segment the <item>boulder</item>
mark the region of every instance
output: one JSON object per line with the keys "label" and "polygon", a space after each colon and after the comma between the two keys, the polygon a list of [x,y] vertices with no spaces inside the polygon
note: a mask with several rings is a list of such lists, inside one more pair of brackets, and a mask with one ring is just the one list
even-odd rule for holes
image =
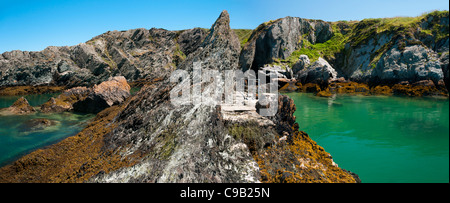
{"label": "boulder", "polygon": [[91,90],[89,88],[83,87],[75,87],[70,89],[66,90],[56,98],[51,98],[45,103],[41,105],[41,111],[45,113],[58,112],[62,112],[69,111],[73,109],[72,105],[76,102],[83,100],[87,97]]}
{"label": "boulder", "polygon": [[320,57],[319,58],[319,59],[313,63],[308,67],[298,72],[296,76],[297,80],[301,81],[302,84],[309,83],[314,83],[327,82],[327,83],[333,80],[336,80],[337,76],[337,72],[336,71],[327,61]]}
{"label": "boulder", "polygon": [[114,105],[122,103],[126,98],[130,96],[130,89],[131,89],[126,80],[124,76],[118,76],[111,78],[107,81],[93,87],[88,96],[83,100],[75,102],[73,106],[74,111],[90,113],[97,113],[104,109]]}
{"label": "boulder", "polygon": [[294,74],[295,74],[299,71],[302,70],[310,65],[310,61],[308,56],[306,55],[300,55],[300,56],[297,62],[293,65],[292,69]]}
{"label": "boulder", "polygon": [[13,114],[23,115],[28,114],[35,113],[36,111],[28,102],[24,97],[22,97],[17,100],[8,108],[5,110]]}

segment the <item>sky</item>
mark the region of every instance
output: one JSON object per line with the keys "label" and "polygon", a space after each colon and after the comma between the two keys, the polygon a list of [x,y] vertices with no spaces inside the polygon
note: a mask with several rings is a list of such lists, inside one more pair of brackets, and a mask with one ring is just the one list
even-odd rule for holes
{"label": "sky", "polygon": [[72,46],[86,41],[105,32],[115,30],[125,30],[139,28],[162,28],[170,30],[179,30],[197,27],[210,28],[223,9],[230,13],[231,27],[236,29],[240,28],[253,29],[263,22],[289,16],[329,21],[348,20],[360,20],[368,18],[378,18],[402,16],[418,16],[426,12],[437,10],[449,10],[449,2],[445,0],[224,0],[220,1],[212,0],[124,0],[4,0],[0,0],[0,53],[13,50],[34,51],[44,50],[48,46]]}

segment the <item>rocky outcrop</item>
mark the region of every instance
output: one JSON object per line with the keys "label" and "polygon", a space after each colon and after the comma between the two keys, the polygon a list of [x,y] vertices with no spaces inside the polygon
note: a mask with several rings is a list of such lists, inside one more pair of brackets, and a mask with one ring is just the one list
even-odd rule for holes
{"label": "rocky outcrop", "polygon": [[[368,19],[356,22],[325,22],[288,17],[261,24],[252,34],[242,51],[240,57],[240,67],[244,70],[252,69],[256,71],[262,67],[277,65],[288,66],[293,69],[294,74],[305,68],[310,62],[314,62],[320,57],[326,59],[333,68],[337,78],[342,78],[346,80],[374,85],[392,85],[405,81],[412,83],[423,80],[432,80],[436,85],[442,84],[445,79],[445,73],[448,66],[448,20],[448,11],[436,11],[413,18]],[[309,81],[322,80],[324,78],[314,78],[312,74]],[[316,77],[322,77],[319,73]],[[301,76],[306,77],[307,73]],[[307,55],[310,59],[306,60]]]}
{"label": "rocky outcrop", "polygon": [[266,64],[272,63],[275,58],[285,59],[289,57],[291,53],[303,46],[301,42],[303,38],[307,40],[312,44],[325,42],[331,38],[333,34],[330,23],[318,20],[311,20],[293,17],[288,17],[261,24],[257,29],[255,29],[250,38],[242,50],[239,61],[241,69],[246,70],[251,69],[256,70]]}
{"label": "rocky outcrop", "polygon": [[36,111],[28,102],[24,97],[22,97],[17,100],[9,107],[0,111],[1,114],[5,114],[22,115],[31,114],[36,112]]}
{"label": "rocky outcrop", "polygon": [[310,65],[305,67],[296,73],[296,78],[304,84],[309,83],[324,83],[322,82],[328,83],[333,80],[337,79],[337,73],[335,69],[325,60],[323,58],[319,58],[319,59]]}
{"label": "rocky outcrop", "polygon": [[338,72],[344,77],[353,81],[377,84],[395,84],[404,81],[412,83],[422,80],[432,80],[436,85],[445,78],[443,73],[445,68],[445,58],[448,57],[448,11],[437,12],[437,11],[416,18],[408,23],[396,25],[390,25],[388,21],[381,19],[364,20],[357,23],[353,26],[353,30],[348,34],[349,38],[344,48],[335,61],[335,66]]}
{"label": "rocky outcrop", "polygon": [[58,95],[58,97],[54,98],[50,98],[47,102],[41,105],[41,111],[45,113],[60,112],[70,111],[73,110],[73,104],[77,102],[78,101],[84,100],[88,95],[90,91],[91,90],[85,87],[76,87],[64,91],[62,94]]}
{"label": "rocky outcrop", "polygon": [[193,70],[193,62],[200,62],[202,68],[222,71],[228,69],[237,69],[238,60],[240,49],[240,43],[238,37],[230,27],[229,23],[230,21],[229,15],[227,11],[223,11],[217,20],[212,26],[208,33],[206,37],[203,41],[198,49],[187,56],[186,60],[185,60],[176,68],[184,70]]}
{"label": "rocky outcrop", "polygon": [[371,76],[385,82],[381,83],[397,83],[403,81],[409,81],[414,82],[422,80],[432,80],[436,84],[444,78],[440,63],[438,59],[431,50],[419,45],[415,45],[413,46],[405,47],[402,52],[395,48],[388,51],[379,61]]}
{"label": "rocky outcrop", "polygon": [[98,85],[95,85],[90,91],[90,92],[86,98],[78,101],[73,104],[74,111],[92,113],[97,113],[104,109],[109,107],[115,105],[122,103],[127,98],[130,96],[130,89],[131,89],[126,80],[123,76],[116,76]]}
{"label": "rocky outcrop", "polygon": [[40,52],[18,51],[6,52],[0,55],[0,86],[51,85],[67,86],[69,88],[79,86],[91,86],[102,82],[113,76],[121,75],[130,81],[145,78],[159,78],[171,72],[177,65],[183,61],[187,53],[193,52],[206,36],[202,29],[196,29],[181,31],[171,31],[153,28],[149,29],[136,29],[124,31],[110,31],[78,45],[67,47],[49,47]]}
{"label": "rocky outcrop", "polygon": [[108,107],[122,103],[124,100],[130,96],[130,87],[126,80],[123,76],[117,76],[110,78],[104,82],[91,88],[81,87],[76,87],[65,91],[56,98],[51,98],[45,103],[41,107],[41,111],[45,113],[70,111],[73,110],[79,112],[93,113],[97,113],[104,109]]}

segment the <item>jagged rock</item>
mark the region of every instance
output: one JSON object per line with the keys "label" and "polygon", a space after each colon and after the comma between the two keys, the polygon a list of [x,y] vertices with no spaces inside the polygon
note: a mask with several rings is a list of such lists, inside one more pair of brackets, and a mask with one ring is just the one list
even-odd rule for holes
{"label": "jagged rock", "polygon": [[73,107],[74,111],[83,112],[93,113],[97,113],[104,109],[113,105],[119,104],[123,102],[126,98],[130,96],[130,89],[131,89],[126,80],[123,76],[118,76],[111,78],[107,81],[93,87],[88,96],[84,99],[73,103]]}
{"label": "jagged rock", "polygon": [[325,60],[323,58],[319,57],[319,59],[310,65],[311,66],[305,68],[298,72],[296,78],[304,84],[307,83],[312,83],[329,82],[336,79],[337,77],[337,73],[335,69]]}
{"label": "jagged rock", "polygon": [[47,102],[41,105],[41,112],[47,113],[60,112],[70,111],[73,110],[73,104],[79,101],[81,101],[85,99],[89,94],[91,90],[89,88],[83,87],[76,87],[64,91],[62,94],[58,95],[58,97],[54,98],[50,98]]}
{"label": "jagged rock", "polygon": [[207,33],[206,29],[198,28],[188,30],[184,31],[179,35],[178,40],[178,44],[180,44],[180,48],[181,50],[186,56],[190,54],[199,48],[206,37]]}
{"label": "jagged rock", "polygon": [[196,29],[180,31],[171,31],[153,28],[149,30],[140,28],[124,31],[110,31],[95,37],[85,43],[67,47],[50,47],[38,52],[18,51],[4,52],[0,58],[0,86],[37,85],[59,85],[68,87],[89,86],[100,83],[114,76],[121,75],[130,81],[146,78],[161,78],[171,72],[177,64],[181,63],[185,56],[194,51],[204,39],[206,35],[202,29]]}
{"label": "jagged rock", "polygon": [[380,60],[372,74],[372,77],[378,78],[382,81],[393,82],[397,82],[407,80],[414,82],[417,81],[430,79],[437,84],[443,77],[443,73],[441,67],[441,65],[436,57],[432,54],[430,50],[420,45],[407,46],[402,52],[396,48],[389,50]]}
{"label": "jagged rock", "polygon": [[22,97],[17,100],[9,107],[1,111],[11,114],[23,115],[28,114],[35,113],[36,111],[28,102],[24,97]]}
{"label": "jagged rock", "polygon": [[295,74],[299,71],[302,70],[310,65],[310,61],[308,56],[306,55],[300,55],[298,61],[293,65],[292,69],[294,74]]}
{"label": "jagged rock", "polygon": [[227,11],[223,11],[218,18],[209,31],[206,37],[198,49],[189,55],[188,54],[187,58],[176,68],[189,71],[193,69],[193,62],[200,62],[202,68],[222,71],[226,69],[237,69],[239,53],[241,48],[239,40],[237,36],[234,32],[229,25],[230,20],[229,15]]}
{"label": "jagged rock", "polygon": [[249,69],[256,70],[266,64],[272,63],[275,58],[285,59],[290,56],[292,52],[299,49],[302,45],[299,40],[305,38],[312,44],[325,42],[331,38],[333,34],[330,23],[318,20],[311,20],[293,17],[287,17],[273,21],[261,24],[253,33],[241,53],[239,62],[241,69],[245,71]]}

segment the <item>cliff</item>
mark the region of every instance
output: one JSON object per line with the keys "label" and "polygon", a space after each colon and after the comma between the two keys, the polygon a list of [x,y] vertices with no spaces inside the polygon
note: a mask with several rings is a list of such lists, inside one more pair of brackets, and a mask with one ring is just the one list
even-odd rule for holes
{"label": "cliff", "polygon": [[[81,91],[83,100],[101,97],[106,105],[92,111],[100,111],[95,119],[81,132],[47,148],[37,150],[0,169],[0,182],[359,182],[357,175],[338,167],[329,154],[300,130],[293,114],[296,109],[291,98],[280,95],[273,95],[278,102],[277,113],[269,118],[259,115],[262,105],[245,106],[241,103],[230,105],[209,105],[204,102],[193,102],[187,105],[175,106],[170,100],[171,94],[181,90],[169,81],[169,75],[176,69],[192,75],[194,62],[202,62],[201,68],[217,71],[242,69],[278,73],[281,82],[298,85],[297,80],[306,83],[313,82],[318,84],[299,84],[299,88],[308,91],[323,91],[318,95],[327,96],[332,91],[340,93],[351,91],[392,93],[397,92],[414,95],[422,94],[434,86],[440,86],[445,81],[448,86],[448,12],[435,12],[414,18],[372,19],[355,22],[329,22],[290,17],[264,23],[251,32],[240,30],[238,35],[230,28],[229,14],[224,10],[209,30],[197,28],[180,31],[170,31],[162,29],[141,29],[107,32],[79,45],[68,47],[50,47],[40,52],[13,51],[0,54],[0,86],[38,85],[77,86],[95,86],[90,88],[97,96],[84,91],[86,87],[79,87],[62,94],[62,102],[71,102],[71,91]],[[128,84],[123,83],[117,94],[101,94],[108,86],[100,83],[121,74],[130,82],[145,79],[153,82],[144,86],[136,95],[130,96]],[[205,92],[213,92],[212,81],[194,81],[183,86],[187,88],[199,88]],[[74,104],[73,108],[83,109],[91,104]],[[57,98],[49,101],[47,106],[51,107],[59,103]],[[418,90],[405,88],[404,84],[415,84]],[[71,104],[56,109],[62,111],[72,108]],[[324,86],[323,82],[336,82],[331,86]],[[394,85],[392,89],[383,87],[387,84]],[[243,103],[256,102],[247,98]]]}
{"label": "cliff", "polygon": [[[413,83],[425,80],[431,80],[436,86],[446,84],[448,88],[448,75],[449,29],[448,25],[449,17],[448,11],[436,11],[416,17],[402,17],[378,19],[369,19],[349,22],[345,21],[329,22],[288,17],[261,24],[253,33],[241,52],[240,61],[241,68],[258,70],[267,65],[276,65],[287,66],[294,70],[294,76],[303,69],[308,69],[308,65],[322,58],[329,62],[337,74],[333,79],[342,77],[348,80],[373,85],[391,85],[403,82]],[[297,79],[304,81],[301,77],[307,77],[309,70],[305,70]],[[316,79],[317,72],[312,72],[309,77],[311,81]],[[306,56],[309,64],[303,65]]]}
{"label": "cliff", "polygon": [[[357,182],[357,176],[338,167],[327,152],[308,137],[306,133],[300,131],[293,115],[295,107],[291,98],[277,94],[278,106],[278,113],[271,117],[264,117],[258,114],[260,107],[242,108],[241,104],[228,105],[210,105],[204,102],[192,103],[188,105],[176,106],[170,101],[170,93],[176,86],[166,78],[152,84],[145,85],[136,95],[130,97],[120,105],[115,105],[104,110],[81,132],[45,149],[41,149],[23,157],[11,164],[0,169],[0,182],[180,182]],[[192,71],[192,64],[196,61],[204,61],[208,68],[218,70],[238,68],[240,46],[238,37],[229,27],[229,14],[224,10],[197,49],[192,51],[180,65],[183,70]],[[204,91],[211,91],[212,86],[206,84],[210,82],[193,83],[192,86],[201,85]]]}

